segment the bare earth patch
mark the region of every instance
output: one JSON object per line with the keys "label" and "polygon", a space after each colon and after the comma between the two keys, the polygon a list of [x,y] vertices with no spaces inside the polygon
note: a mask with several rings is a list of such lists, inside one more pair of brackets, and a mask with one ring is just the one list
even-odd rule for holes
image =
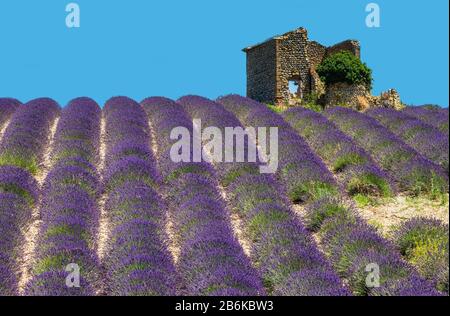
{"label": "bare earth patch", "polygon": [[8,126],[9,126],[10,120],[7,120],[4,125],[0,128],[0,143],[3,138],[5,132]]}
{"label": "bare earth patch", "polygon": [[239,214],[233,210],[231,204],[228,199],[226,191],[222,185],[218,185],[218,190],[221,195],[227,206],[227,210],[231,226],[233,232],[235,237],[243,250],[245,255],[249,258],[251,255],[251,241],[245,237],[243,230],[243,221]]}
{"label": "bare earth patch", "polygon": [[[297,204],[292,204],[291,207],[291,209],[295,215],[296,215],[298,220],[302,223],[304,223],[305,214],[306,208],[305,210],[305,206]],[[313,233],[311,234],[316,244],[316,245],[321,252],[323,252],[323,247],[322,249],[319,236],[317,233]]]}
{"label": "bare earth patch", "polygon": [[[385,236],[389,236],[393,229],[407,220],[417,217],[424,217],[438,219],[445,223],[449,224],[449,212],[448,193],[447,196],[446,203],[441,203],[441,201],[434,201],[424,198],[413,198],[403,195],[399,195],[393,198],[380,201],[378,205],[371,205],[363,207],[358,207],[357,210],[360,216],[367,221],[367,223],[375,227]],[[292,209],[301,220],[304,218],[305,210],[303,206],[299,205],[293,205]],[[313,234],[314,238],[319,241],[315,233]]]}
{"label": "bare earth patch", "polygon": [[168,245],[167,247],[169,251],[172,256],[173,261],[175,265],[178,263],[180,255],[181,249],[179,245],[176,240],[176,237],[174,225],[172,220],[170,214],[167,214],[165,224],[165,232],[168,239]]}
{"label": "bare earth patch", "polygon": [[54,136],[56,132],[57,126],[59,121],[59,117],[54,120],[54,121],[50,129],[50,131],[48,137],[47,145],[44,151],[43,158],[42,162],[39,167],[39,172],[35,177],[40,186],[42,186],[48,173],[52,166],[51,157],[52,150],[53,148]]}
{"label": "bare earth patch", "polygon": [[[231,227],[235,236],[242,248],[245,254],[249,257],[251,254],[251,241],[246,238],[245,237],[243,231],[242,224],[242,220],[239,215],[236,212],[230,211],[229,214],[230,219]],[[229,205],[230,204],[227,198],[227,195],[225,190],[222,186],[218,186],[218,189],[223,199],[226,203],[228,205],[228,209],[232,209]]]}
{"label": "bare earth patch", "polygon": [[[41,197],[32,211],[32,220],[29,226],[25,228],[22,232],[25,238],[24,243],[21,250],[22,252],[20,263],[19,293],[23,293],[25,287],[31,278],[31,274],[35,260],[35,251],[37,239],[42,222],[40,218],[40,213]],[[54,138],[59,120],[58,116],[54,121],[50,129],[48,137],[47,145],[44,151],[43,160],[40,166],[39,171],[35,178],[41,188],[49,171],[52,167],[51,154],[53,147]]]}
{"label": "bare earth patch", "polygon": [[443,203],[423,198],[411,198],[403,195],[399,195],[384,202],[379,205],[362,207],[358,208],[361,216],[370,224],[376,227],[384,235],[389,235],[395,227],[407,220],[416,217],[423,217],[439,219],[445,223],[449,224],[449,212],[448,193],[447,196],[447,202]]}
{"label": "bare earth patch", "polygon": [[[165,221],[165,226],[164,228],[165,236],[167,239],[167,247],[172,257],[175,266],[178,262],[181,250],[181,248],[176,239],[176,235],[173,221],[171,215],[172,211],[177,211],[175,210],[168,210],[165,215],[166,216]],[[158,155],[159,148],[156,139],[156,134],[152,124],[150,120],[148,120],[148,124],[150,135],[151,143],[150,141],[150,146],[154,156],[156,158]]]}
{"label": "bare earth patch", "polygon": [[[98,230],[97,245],[96,252],[101,264],[105,255],[107,242],[109,236],[110,224],[107,216],[106,215],[105,205],[106,201],[106,194],[102,194],[98,201],[99,217]],[[97,171],[101,180],[102,180],[103,176],[103,172],[105,167],[106,147],[106,137],[105,133],[106,129],[106,122],[102,114],[100,122],[100,126],[99,159],[97,166]],[[106,283],[100,282],[96,291],[96,295],[101,295],[105,292],[106,288]],[[104,280],[104,277],[100,279]]]}
{"label": "bare earth patch", "polygon": [[[100,198],[98,203],[100,215],[98,233],[97,254],[101,262],[103,258],[105,253],[105,248],[108,237],[109,229],[109,223],[108,219],[106,215],[105,207],[106,197],[104,193]],[[106,123],[104,118],[102,114],[100,126],[100,139],[99,158],[99,162],[97,168],[98,172],[102,178],[104,167],[105,169],[106,144],[105,139],[105,131]]]}

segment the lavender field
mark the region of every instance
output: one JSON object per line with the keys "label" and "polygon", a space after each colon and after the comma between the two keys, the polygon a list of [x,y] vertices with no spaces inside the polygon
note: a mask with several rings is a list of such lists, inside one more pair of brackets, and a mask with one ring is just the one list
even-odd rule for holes
{"label": "lavender field", "polygon": [[[185,96],[176,101],[160,97],[147,98],[140,103],[127,97],[113,97],[102,106],[88,98],[76,98],[63,107],[49,98],[36,99],[24,104],[14,99],[0,98],[0,296],[104,296],[435,296],[448,295],[449,257],[448,199],[449,183],[449,159],[448,110],[431,107],[408,108],[401,111],[377,109],[362,113],[338,106],[319,112],[297,107],[277,114],[263,104],[235,94],[212,100],[197,96]],[[278,167],[275,173],[259,173],[258,162],[174,162],[171,158],[173,128],[181,127],[193,134],[193,119],[201,119],[203,126],[213,126],[225,133],[226,127],[278,127]],[[386,213],[396,220],[379,222],[371,214]],[[256,140],[247,138],[243,145],[247,148]],[[395,209],[387,205],[403,202]],[[189,158],[194,156],[194,149],[190,147]]]}

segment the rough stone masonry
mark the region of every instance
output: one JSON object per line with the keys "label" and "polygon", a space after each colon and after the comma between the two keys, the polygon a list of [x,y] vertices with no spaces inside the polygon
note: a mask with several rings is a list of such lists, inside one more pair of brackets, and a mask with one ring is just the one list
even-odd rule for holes
{"label": "rough stone masonry", "polygon": [[379,100],[381,97],[373,97],[363,86],[340,85],[336,87],[326,87],[317,74],[316,68],[326,57],[343,50],[349,51],[360,59],[360,43],[355,40],[347,40],[332,46],[327,47],[315,41],[309,41],[306,28],[299,28],[282,35],[273,37],[259,44],[242,49],[247,54],[247,96],[260,102],[279,105],[294,105],[302,103],[306,96],[313,95],[320,97],[325,106],[346,104],[351,107],[361,110],[374,106],[400,107],[401,103],[395,90],[389,90],[390,100],[398,100],[398,104],[393,104]]}

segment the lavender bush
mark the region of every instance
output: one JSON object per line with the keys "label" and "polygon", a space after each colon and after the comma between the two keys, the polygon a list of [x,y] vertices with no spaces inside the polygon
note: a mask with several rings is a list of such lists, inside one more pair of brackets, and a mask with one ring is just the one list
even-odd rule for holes
{"label": "lavender bush", "polygon": [[158,161],[166,186],[166,193],[170,206],[176,242],[180,249],[177,266],[182,282],[181,294],[217,296],[226,295],[256,295],[265,293],[258,275],[251,265],[238,242],[234,236],[228,220],[228,215],[224,204],[218,191],[213,169],[206,163],[173,163],[168,154],[171,146],[170,137],[170,132],[174,127],[183,126],[192,132],[192,122],[181,106],[170,100],[162,98],[150,98],[141,102],[146,110],[153,128],[158,132],[157,144],[158,150]]}
{"label": "lavender bush", "polygon": [[443,193],[448,192],[448,177],[446,173],[443,169],[424,157],[402,141],[395,135],[378,123],[375,119],[347,108],[335,107],[327,110],[324,113],[327,118],[333,122],[344,132],[351,137],[355,142],[369,153],[376,161],[398,184],[400,190],[408,192],[412,195],[427,194],[434,198],[440,197]]}
{"label": "lavender bush", "polygon": [[431,125],[438,129],[445,134],[448,139],[449,129],[449,112],[448,108],[441,108],[437,106],[408,106],[402,110],[409,115],[413,116],[427,124]]}
{"label": "lavender bush", "polygon": [[448,173],[449,169],[449,140],[448,135],[445,135],[432,126],[422,122],[414,117],[402,112],[393,109],[383,108],[368,110],[367,114],[376,119],[383,125],[399,137],[406,143],[423,155],[432,161],[442,166]]}
{"label": "lavender bush", "polygon": [[38,195],[38,191],[36,182],[34,179],[27,171],[15,166],[0,166],[0,193],[11,193],[16,195],[24,199],[32,207],[37,201]]}
{"label": "lavender bush", "polygon": [[14,165],[25,169],[33,174],[37,173],[41,161],[44,148],[47,143],[48,135],[51,124],[59,113],[59,106],[55,101],[45,98],[33,100],[24,105],[19,106],[13,115],[2,139],[0,145],[0,165]]}
{"label": "lavender bush", "polygon": [[131,180],[117,187],[109,194],[106,204],[111,231],[106,251],[107,255],[104,261],[106,266],[109,283],[109,295],[135,295],[142,296],[175,295],[175,288],[176,274],[164,240],[162,228],[164,227],[164,211],[165,207],[156,192],[145,183],[137,180]]}
{"label": "lavender bush", "polygon": [[265,293],[257,273],[253,270],[249,261],[233,234],[228,220],[227,213],[219,194],[215,188],[217,184],[202,175],[194,174],[185,174],[172,182],[172,186],[169,192],[173,205],[179,205],[178,211],[173,213],[174,229],[178,232],[176,238],[181,250],[178,266],[185,288],[185,294],[192,295],[203,295],[214,296],[219,291],[231,289],[238,292],[240,296],[247,295],[256,295]]}
{"label": "lavender bush", "polygon": [[37,200],[38,194],[37,184],[31,175],[27,172],[17,167],[9,166],[4,167],[0,167],[0,265],[0,296],[11,295],[18,295],[18,289],[17,260],[19,256],[18,250],[23,241],[23,236],[20,230],[31,220],[31,208]]}
{"label": "lavender bush", "polygon": [[448,293],[449,277],[449,230],[448,225],[437,220],[419,217],[408,220],[403,224],[394,232],[394,240],[396,245],[404,257],[412,264],[417,267],[418,271],[426,278],[436,285],[437,289]]}
{"label": "lavender bush", "polygon": [[[94,250],[95,246],[96,225],[98,220],[98,211],[94,202],[87,192],[76,185],[65,185],[64,192],[54,192],[45,189],[45,198],[41,207],[41,212],[43,219],[43,223],[39,232],[36,249],[36,263],[33,270],[33,277],[27,285],[25,295],[48,295],[49,291],[54,295],[94,295],[93,286],[98,280],[99,272],[98,268],[99,264]],[[87,284],[79,288],[66,286],[66,280],[69,275],[65,268],[71,264],[76,264],[80,270],[80,276]]]}
{"label": "lavender bush", "polygon": [[164,231],[166,207],[155,190],[159,185],[160,180],[156,170],[155,160],[150,148],[151,138],[146,115],[142,107],[133,100],[123,97],[110,98],[103,111],[106,122],[106,157],[103,183],[107,199],[105,207],[106,213],[109,219],[110,232],[108,239],[104,264],[107,273],[108,285],[107,293],[111,295],[131,295],[142,296],[175,295],[176,274],[174,267],[167,248],[166,236]]}
{"label": "lavender bush", "polygon": [[15,111],[21,104],[21,102],[15,99],[9,98],[0,98],[0,129],[3,128],[4,124],[8,121],[11,116]]}
{"label": "lavender bush", "polygon": [[60,160],[69,161],[75,159],[83,159],[86,163],[95,164],[98,162],[100,133],[100,123],[101,111],[98,105],[91,99],[83,97],[72,100],[64,109],[64,113],[61,117],[55,134],[52,155],[52,162],[56,165]]}
{"label": "lavender bush", "polygon": [[335,125],[322,115],[306,108],[296,107],[283,112],[282,116],[308,143],[323,160],[338,176],[342,181],[347,192],[351,195],[361,194],[371,196],[390,196],[393,190],[389,178],[378,166],[366,152],[361,148],[349,137],[340,131]]}

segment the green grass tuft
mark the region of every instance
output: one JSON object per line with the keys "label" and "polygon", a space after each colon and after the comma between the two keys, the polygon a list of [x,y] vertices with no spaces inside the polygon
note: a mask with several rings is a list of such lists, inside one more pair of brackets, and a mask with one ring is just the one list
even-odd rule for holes
{"label": "green grass tuft", "polygon": [[172,172],[165,178],[166,182],[170,182],[178,178],[182,175],[191,173],[196,174],[207,174],[207,171],[203,168],[194,164],[191,164],[180,167]]}
{"label": "green grass tuft", "polygon": [[30,155],[10,153],[7,152],[0,155],[0,166],[15,166],[26,170],[32,174],[33,176],[37,174],[38,172],[38,163],[36,157]]}
{"label": "green grass tuft", "polygon": [[308,183],[304,183],[297,185],[288,192],[288,195],[292,202],[297,203],[301,203],[309,201],[315,201],[323,197],[330,196],[334,196],[338,194],[338,189],[333,185],[328,183],[318,182],[310,182]]}
{"label": "green grass tuft", "polygon": [[368,197],[377,197],[375,196],[388,197],[392,195],[389,183],[386,180],[371,173],[365,174],[352,178],[347,184],[346,189],[350,196],[360,195],[364,195]]}
{"label": "green grass tuft", "polygon": [[348,166],[362,165],[366,162],[366,158],[356,153],[349,153],[338,158],[333,164],[333,171],[338,172],[342,171]]}

